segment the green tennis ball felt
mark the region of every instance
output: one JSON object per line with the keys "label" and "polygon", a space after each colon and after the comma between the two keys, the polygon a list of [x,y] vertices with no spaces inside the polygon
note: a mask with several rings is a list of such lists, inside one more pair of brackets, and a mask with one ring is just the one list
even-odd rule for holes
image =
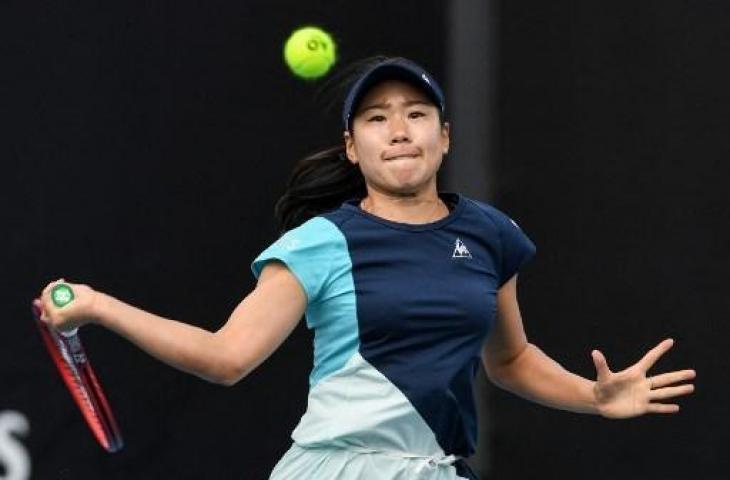
{"label": "green tennis ball felt", "polygon": [[336,44],[330,35],[322,29],[310,26],[300,28],[294,31],[287,40],[284,47],[284,60],[294,74],[302,78],[310,80],[318,78],[326,74],[336,61]]}

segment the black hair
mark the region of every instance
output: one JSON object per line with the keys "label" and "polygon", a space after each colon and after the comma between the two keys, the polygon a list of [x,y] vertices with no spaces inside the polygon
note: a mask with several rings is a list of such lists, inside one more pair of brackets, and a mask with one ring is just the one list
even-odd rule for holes
{"label": "black hair", "polygon": [[[351,163],[346,157],[344,143],[312,153],[297,162],[287,182],[284,194],[278,199],[274,211],[282,233],[300,225],[316,215],[337,208],[344,200],[365,198],[367,192],[365,180],[358,166]],[[324,100],[327,109],[341,106],[350,87],[367,71],[377,64],[392,57],[374,56],[353,63],[331,77],[317,92],[315,99]],[[439,110],[440,122],[444,121]]]}
{"label": "black hair", "polygon": [[280,197],[275,206],[275,213],[282,233],[298,226],[314,216],[337,207],[344,201],[353,198],[364,198],[366,191],[365,180],[358,166],[353,164],[346,158],[344,145],[337,145],[312,154],[298,161],[288,180],[285,193]]}

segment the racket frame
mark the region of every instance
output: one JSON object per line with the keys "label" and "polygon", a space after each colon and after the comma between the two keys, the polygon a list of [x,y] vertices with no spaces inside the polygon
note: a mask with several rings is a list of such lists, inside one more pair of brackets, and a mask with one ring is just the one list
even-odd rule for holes
{"label": "racket frame", "polygon": [[112,453],[121,450],[124,444],[121,433],[109,403],[103,391],[83,346],[77,329],[67,332],[61,333],[50,327],[40,319],[41,311],[34,303],[32,307],[33,315],[44,343],[63,381],[86,422],[99,444],[108,452]]}

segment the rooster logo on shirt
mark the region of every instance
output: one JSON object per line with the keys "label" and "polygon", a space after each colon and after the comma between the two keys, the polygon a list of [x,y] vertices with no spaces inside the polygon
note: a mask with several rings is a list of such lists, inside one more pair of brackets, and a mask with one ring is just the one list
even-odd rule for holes
{"label": "rooster logo on shirt", "polygon": [[472,258],[472,256],[465,244],[458,238],[457,238],[455,242],[455,248],[451,258]]}

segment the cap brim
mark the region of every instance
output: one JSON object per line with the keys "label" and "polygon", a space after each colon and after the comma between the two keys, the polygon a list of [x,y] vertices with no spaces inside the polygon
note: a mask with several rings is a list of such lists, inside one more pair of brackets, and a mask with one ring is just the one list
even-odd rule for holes
{"label": "cap brim", "polygon": [[401,80],[414,85],[424,92],[439,110],[443,112],[445,108],[443,94],[440,88],[427,72],[416,65],[411,65],[405,62],[389,62],[377,65],[361,77],[352,87],[346,100],[343,120],[346,129],[350,129],[352,120],[362,99],[373,86],[385,80]]}

